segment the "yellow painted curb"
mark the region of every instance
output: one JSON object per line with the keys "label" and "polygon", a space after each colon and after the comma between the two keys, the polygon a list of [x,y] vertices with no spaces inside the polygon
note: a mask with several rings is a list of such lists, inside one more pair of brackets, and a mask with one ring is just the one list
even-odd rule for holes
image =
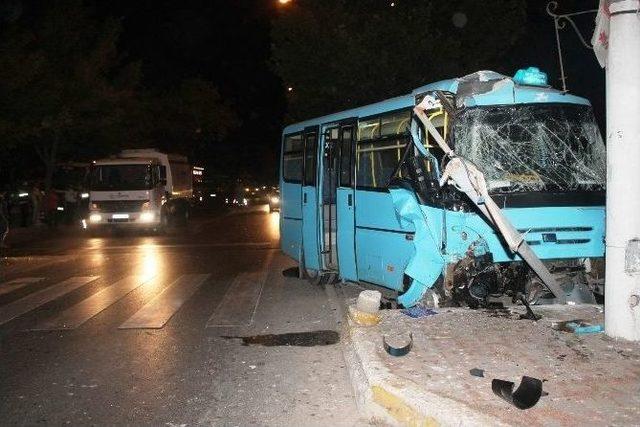
{"label": "yellow painted curb", "polygon": [[359,310],[353,305],[348,307],[349,317],[357,324],[361,326],[373,326],[378,324],[381,320],[381,316],[378,314],[373,314],[364,312]]}
{"label": "yellow painted curb", "polygon": [[393,418],[403,425],[413,427],[432,427],[439,426],[439,424],[434,418],[422,415],[410,406],[408,405],[400,398],[379,386],[372,386],[371,389],[373,396],[373,401],[386,409]]}

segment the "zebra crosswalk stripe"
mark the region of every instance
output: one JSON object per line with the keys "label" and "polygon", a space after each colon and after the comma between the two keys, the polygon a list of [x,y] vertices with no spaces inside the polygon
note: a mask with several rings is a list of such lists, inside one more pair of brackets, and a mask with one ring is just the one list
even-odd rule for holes
{"label": "zebra crosswalk stripe", "polygon": [[0,325],[4,324],[41,306],[64,295],[89,283],[99,278],[99,276],[84,276],[80,277],[72,277],[61,282],[38,291],[10,303],[4,306],[0,307]]}
{"label": "zebra crosswalk stripe", "polygon": [[16,279],[0,284],[0,295],[6,294],[22,288],[28,285],[42,281],[45,278],[39,277],[25,277]]}
{"label": "zebra crosswalk stripe", "polygon": [[75,329],[110,306],[115,303],[135,289],[152,279],[152,277],[144,276],[130,276],[122,279],[103,289],[55,316],[45,320],[35,326],[32,330],[52,330]]}
{"label": "zebra crosswalk stripe", "polygon": [[209,274],[188,274],[180,277],[139,310],[119,327],[121,329],[131,329],[162,328],[166,323],[180,308],[199,288],[211,275]]}
{"label": "zebra crosswalk stripe", "polygon": [[256,312],[263,288],[269,272],[273,252],[270,252],[265,261],[262,270],[255,272],[247,272],[238,274],[233,281],[226,292],[220,303],[216,308],[206,324],[206,328],[219,327],[232,327],[251,326]]}

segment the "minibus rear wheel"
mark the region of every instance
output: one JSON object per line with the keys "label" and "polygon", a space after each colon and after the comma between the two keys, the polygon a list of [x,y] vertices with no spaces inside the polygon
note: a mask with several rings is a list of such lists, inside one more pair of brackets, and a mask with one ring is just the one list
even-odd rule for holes
{"label": "minibus rear wheel", "polygon": [[338,274],[331,272],[319,273],[318,271],[305,269],[306,271],[307,280],[314,286],[320,286],[337,283],[338,279]]}

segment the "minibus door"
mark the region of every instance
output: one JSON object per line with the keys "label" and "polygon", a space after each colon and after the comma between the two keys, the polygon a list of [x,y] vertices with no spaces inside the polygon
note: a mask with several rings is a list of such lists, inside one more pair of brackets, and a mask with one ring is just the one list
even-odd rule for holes
{"label": "minibus door", "polygon": [[302,236],[304,263],[305,268],[316,271],[320,270],[319,256],[318,223],[317,160],[319,128],[316,126],[305,129],[304,134],[304,146],[302,188],[302,216],[303,220],[302,229]]}
{"label": "minibus door", "polygon": [[338,261],[340,276],[343,280],[357,280],[355,245],[355,165],[354,161],[355,151],[356,120],[341,123],[339,135],[340,156],[339,163],[339,172],[337,194],[337,243]]}

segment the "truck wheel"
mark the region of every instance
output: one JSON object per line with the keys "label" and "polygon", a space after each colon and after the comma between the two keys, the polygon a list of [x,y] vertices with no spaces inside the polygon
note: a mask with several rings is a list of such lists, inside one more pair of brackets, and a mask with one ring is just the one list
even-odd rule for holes
{"label": "truck wheel", "polygon": [[168,232],[169,222],[169,218],[167,213],[161,213],[159,226],[154,230],[157,234],[165,234]]}
{"label": "truck wheel", "polygon": [[181,215],[179,219],[179,222],[181,226],[185,227],[187,226],[190,219],[190,210],[188,206],[185,206],[185,207],[181,213]]}

